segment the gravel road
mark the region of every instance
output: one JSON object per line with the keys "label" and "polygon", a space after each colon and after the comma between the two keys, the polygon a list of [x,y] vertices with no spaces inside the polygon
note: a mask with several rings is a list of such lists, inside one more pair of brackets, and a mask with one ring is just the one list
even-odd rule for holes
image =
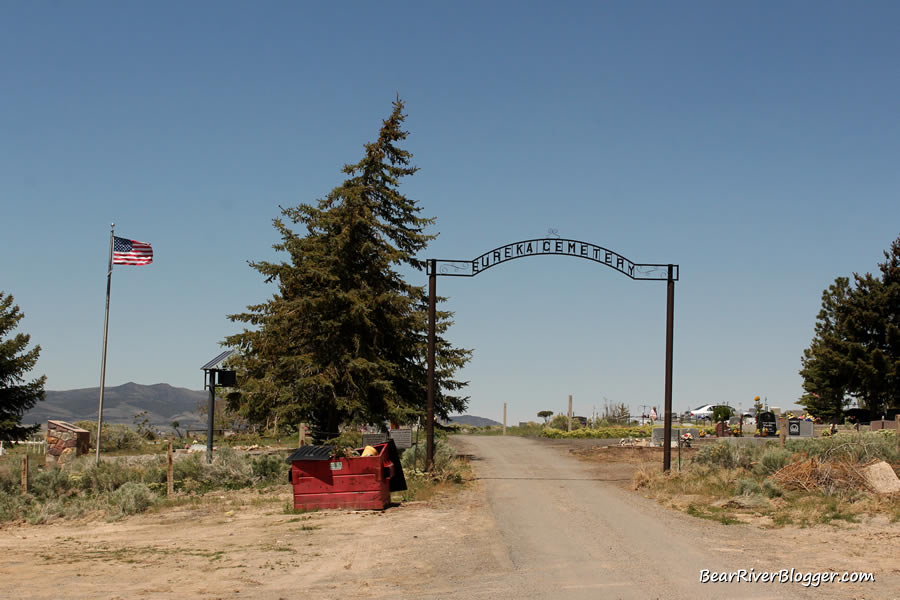
{"label": "gravel road", "polygon": [[[592,467],[568,455],[567,449],[519,437],[483,437],[471,436],[454,440],[461,450],[471,455],[508,558],[509,572],[481,576],[483,597],[544,599],[569,598],[667,599],[758,598],[848,597],[871,598],[888,596],[869,595],[847,596],[848,588],[835,584],[814,590],[797,584],[759,583],[699,583],[701,569],[723,572],[754,568],[758,572],[803,566],[798,564],[778,564],[761,548],[734,540],[734,533],[749,537],[748,528],[728,527],[669,511],[599,476]],[[452,597],[482,597],[471,587]],[[776,537],[779,532],[760,532],[759,536]]]}

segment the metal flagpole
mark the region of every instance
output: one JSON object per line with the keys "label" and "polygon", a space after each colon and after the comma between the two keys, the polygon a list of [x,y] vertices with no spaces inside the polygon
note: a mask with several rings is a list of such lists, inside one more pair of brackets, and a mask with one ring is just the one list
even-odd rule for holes
{"label": "metal flagpole", "polygon": [[105,384],[105,377],[107,345],[108,322],[111,282],[114,235],[114,223],[112,223],[110,233],[109,258],[107,280],[106,301],[103,340],[101,370],[101,376],[99,402],[97,431],[96,448],[96,461],[98,465],[100,461],[100,446],[102,422],[103,403]]}

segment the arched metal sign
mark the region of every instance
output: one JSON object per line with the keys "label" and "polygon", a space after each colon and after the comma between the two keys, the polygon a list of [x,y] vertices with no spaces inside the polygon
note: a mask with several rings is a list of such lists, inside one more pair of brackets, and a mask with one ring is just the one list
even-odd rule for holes
{"label": "arched metal sign", "polygon": [[[674,296],[674,283],[679,277],[679,266],[675,264],[649,263],[636,263],[616,252],[592,243],[553,237],[526,240],[505,245],[484,253],[471,260],[457,260],[431,259],[427,261],[429,279],[428,372],[426,431],[426,470],[430,470],[433,464],[434,448],[434,398],[436,283],[436,276],[472,277],[502,263],[531,256],[560,255],[583,259],[599,263],[615,270],[634,280],[667,281],[666,352],[664,414],[664,440],[671,441],[672,416],[672,363]],[[664,443],[664,470],[669,470],[671,463],[671,443]]]}

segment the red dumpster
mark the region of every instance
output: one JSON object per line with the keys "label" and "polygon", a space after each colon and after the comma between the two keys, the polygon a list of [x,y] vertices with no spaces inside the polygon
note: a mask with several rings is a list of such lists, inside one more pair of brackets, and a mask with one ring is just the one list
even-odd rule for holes
{"label": "red dumpster", "polygon": [[384,443],[373,445],[378,454],[367,457],[348,457],[332,458],[332,448],[328,446],[304,446],[295,450],[286,460],[291,463],[290,479],[293,487],[295,509],[305,510],[334,508],[383,510],[390,502],[390,492],[407,490],[398,452],[392,439]]}

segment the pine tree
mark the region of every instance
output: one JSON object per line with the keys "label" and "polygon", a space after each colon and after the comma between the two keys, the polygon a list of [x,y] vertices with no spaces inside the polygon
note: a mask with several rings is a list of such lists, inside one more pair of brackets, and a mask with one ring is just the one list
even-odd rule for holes
{"label": "pine tree", "polygon": [[814,415],[829,420],[838,420],[849,401],[848,395],[852,387],[853,367],[849,357],[849,344],[844,316],[851,291],[849,279],[845,277],[838,277],[835,281],[822,295],[822,304],[815,327],[815,335],[809,347],[803,351],[801,374],[804,380],[805,393],[798,402]]}
{"label": "pine tree", "polygon": [[879,264],[880,276],[854,274],[852,287],[848,278],[839,278],[823,294],[822,308],[818,316],[814,337],[809,348],[804,350],[802,374],[806,393],[800,401],[816,416],[836,418],[854,397],[861,406],[878,414],[900,406],[900,236],[884,254],[885,262]]}
{"label": "pine tree", "polygon": [[[421,272],[425,265],[417,256],[435,236],[424,232],[435,220],[421,217],[417,203],[399,192],[400,181],[418,171],[410,163],[412,155],[397,145],[405,139],[403,103],[397,98],[390,117],[383,122],[377,141],[366,144],[363,160],[342,169],[348,178],[314,206],[305,204],[285,209],[273,222],[281,241],[272,247],[289,255],[283,262],[251,262],[251,266],[279,287],[272,299],[228,318],[253,327],[226,339],[226,343],[242,351],[234,363],[239,373],[240,392],[229,400],[250,421],[259,423],[274,415],[289,423],[310,422],[316,440],[335,436],[341,423],[408,422],[423,413],[425,398],[426,299],[423,287],[409,285],[397,270],[403,268]],[[452,347],[442,336],[437,339],[436,381],[440,391],[436,400],[436,413],[442,416],[464,409],[468,400],[453,394],[466,384],[453,379],[454,372],[468,361],[472,352]],[[450,327],[451,313],[439,312],[438,334]],[[306,231],[299,235],[291,226],[301,226]]]}
{"label": "pine tree", "polygon": [[14,298],[10,295],[0,292],[0,440],[7,441],[23,440],[39,429],[39,425],[29,427],[21,425],[21,420],[25,413],[34,406],[37,401],[44,399],[44,385],[47,378],[43,376],[26,383],[25,376],[34,368],[39,356],[41,346],[36,346],[30,350],[25,351],[31,337],[23,332],[10,337],[10,332],[16,328],[19,322],[24,316],[19,307],[13,304]]}
{"label": "pine tree", "polygon": [[865,406],[874,412],[884,414],[889,408],[900,408],[900,236],[884,254],[885,261],[879,264],[880,277],[867,273],[863,276],[855,275],[856,291],[852,296],[848,306],[847,317],[849,335],[854,345],[851,349],[850,358],[854,361],[857,395]]}

